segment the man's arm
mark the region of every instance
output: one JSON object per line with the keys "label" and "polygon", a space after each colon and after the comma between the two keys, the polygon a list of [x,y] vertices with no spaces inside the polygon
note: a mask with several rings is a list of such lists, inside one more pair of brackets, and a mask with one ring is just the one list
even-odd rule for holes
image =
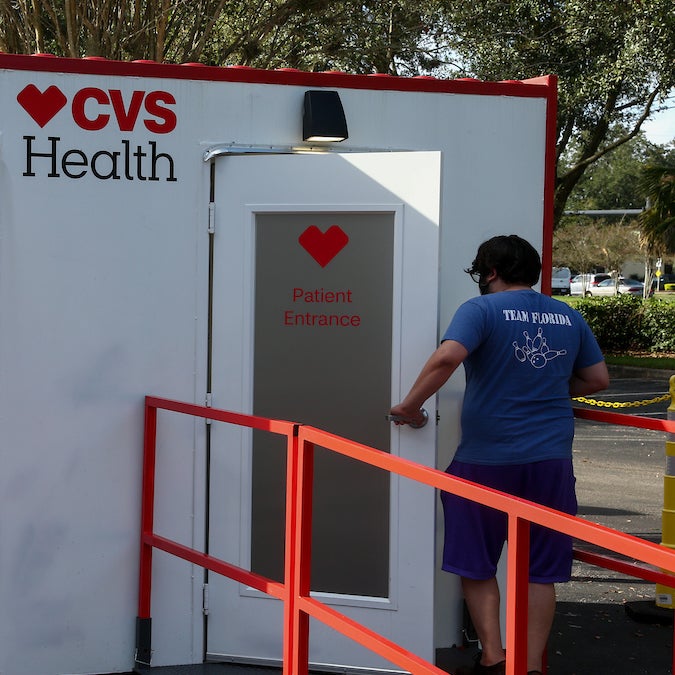
{"label": "man's arm", "polygon": [[569,384],[571,398],[592,394],[605,389],[609,386],[609,376],[605,362],[602,361],[594,365],[575,371],[572,376]]}
{"label": "man's arm", "polygon": [[420,417],[420,409],[424,402],[441,388],[467,356],[468,352],[462,344],[453,340],[445,340],[430,357],[422,369],[411,389],[403,401],[391,409],[391,414],[413,421],[418,421]]}

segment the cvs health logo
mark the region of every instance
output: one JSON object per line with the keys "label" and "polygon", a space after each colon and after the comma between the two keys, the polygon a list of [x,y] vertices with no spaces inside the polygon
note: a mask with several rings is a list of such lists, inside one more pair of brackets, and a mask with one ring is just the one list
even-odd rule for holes
{"label": "cvs health logo", "polygon": [[[86,132],[99,132],[106,129],[113,134],[112,147],[109,143],[111,134],[91,136],[81,147],[72,147],[51,131],[47,137],[37,135],[25,135],[25,167],[22,175],[26,177],[46,176],[51,179],[94,179],[102,181],[156,181],[177,182],[175,162],[171,153],[160,149],[158,140],[149,140],[140,144],[128,138],[114,138],[115,131],[167,135],[177,127],[176,100],[171,93],[159,90],[144,91],[135,89],[130,95],[118,89],[105,89],[94,87],[82,87],[70,99],[54,84],[42,90],[32,83],[25,86],[16,96],[19,104],[41,129],[60,120],[70,113],[69,119],[80,129]],[[92,150],[92,137],[94,144],[106,144]],[[62,130],[68,126],[60,123]]]}
{"label": "cvs health logo", "polygon": [[[80,128],[87,131],[100,131],[113,122],[123,132],[134,131],[140,122],[152,134],[167,134],[175,129],[177,122],[176,112],[171,108],[177,103],[174,97],[170,92],[156,90],[148,92],[136,90],[126,98],[120,90],[116,89],[105,90],[93,87],[84,87],[74,94],[70,107],[73,121]],[[17,100],[22,107],[42,129],[67,106],[68,99],[57,86],[51,85],[42,92],[35,84],[28,84],[17,96]]]}

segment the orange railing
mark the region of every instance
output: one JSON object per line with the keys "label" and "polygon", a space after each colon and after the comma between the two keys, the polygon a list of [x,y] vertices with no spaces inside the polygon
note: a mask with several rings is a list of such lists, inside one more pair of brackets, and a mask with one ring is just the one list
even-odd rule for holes
{"label": "orange railing", "polygon": [[[138,619],[137,624],[137,664],[149,664],[151,651],[151,606],[152,550],[156,548],[280,599],[284,604],[283,675],[307,675],[309,666],[309,619],[313,618],[342,633],[396,665],[416,675],[447,675],[437,667],[310,596],[310,580],[313,470],[314,447],[318,446],[440,490],[451,492],[502,511],[508,515],[507,591],[506,622],[507,675],[519,675],[526,672],[529,527],[534,523],[559,531],[612,552],[656,568],[639,567],[595,554],[576,554],[591,563],[675,587],[675,552],[659,545],[451,476],[445,473],[308,426],[236,413],[154,397],[146,397]],[[266,431],[287,437],[286,535],[285,576],[283,584],[155,534],[153,528],[157,413],[159,409]],[[575,414],[580,417],[618,424],[675,432],[675,423],[626,415],[576,409]]]}

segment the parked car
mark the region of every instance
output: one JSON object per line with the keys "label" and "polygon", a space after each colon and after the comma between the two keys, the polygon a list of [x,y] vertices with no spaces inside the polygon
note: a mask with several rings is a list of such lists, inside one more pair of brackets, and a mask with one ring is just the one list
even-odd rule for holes
{"label": "parked car", "polygon": [[596,286],[601,282],[608,279],[612,279],[610,275],[606,273],[594,273],[590,274],[579,274],[572,278],[570,284],[570,295],[591,295],[590,289]]}
{"label": "parked car", "polygon": [[557,294],[562,295],[569,295],[570,291],[571,273],[569,267],[554,267],[552,271],[551,291],[553,295]]}
{"label": "parked car", "polygon": [[[670,285],[675,283],[675,274],[663,274],[658,277],[658,290],[662,291],[666,290],[666,284]],[[669,288],[668,290],[673,290]]]}
{"label": "parked car", "polygon": [[[620,278],[617,285],[616,281],[611,278],[602,281],[589,289],[590,295],[595,296],[611,296],[625,294],[629,294],[642,297],[644,293],[644,284],[637,280]],[[653,294],[653,289],[651,289],[650,294]]]}

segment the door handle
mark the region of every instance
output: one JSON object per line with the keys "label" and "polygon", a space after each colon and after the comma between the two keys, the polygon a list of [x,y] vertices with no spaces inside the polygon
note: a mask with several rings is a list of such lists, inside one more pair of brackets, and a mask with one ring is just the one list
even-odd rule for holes
{"label": "door handle", "polygon": [[427,424],[429,417],[427,412],[425,408],[421,408],[420,412],[422,415],[422,419],[418,422],[413,422],[406,418],[398,415],[394,415],[388,414],[385,417],[388,421],[393,422],[397,422],[400,424],[405,424],[409,425],[412,429],[419,429],[423,427]]}

